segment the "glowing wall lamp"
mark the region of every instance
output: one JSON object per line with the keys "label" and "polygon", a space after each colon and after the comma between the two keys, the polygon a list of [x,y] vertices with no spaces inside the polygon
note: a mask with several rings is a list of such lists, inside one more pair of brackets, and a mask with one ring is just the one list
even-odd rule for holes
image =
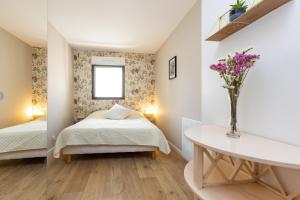
{"label": "glowing wall lamp", "polygon": [[31,119],[32,119],[33,115],[33,111],[32,106],[29,106],[26,110],[26,116]]}
{"label": "glowing wall lamp", "polygon": [[150,105],[150,106],[146,108],[144,113],[146,114],[144,115],[156,115],[157,113],[157,107],[154,105]]}
{"label": "glowing wall lamp", "polygon": [[157,107],[155,105],[151,105],[147,107],[144,112],[145,117],[153,123],[155,123],[155,116],[157,115],[158,111]]}
{"label": "glowing wall lamp", "polygon": [[45,112],[45,110],[41,107],[43,106],[36,104],[38,105],[31,106],[27,108],[26,114],[29,118],[33,119],[37,119],[38,118],[44,116]]}

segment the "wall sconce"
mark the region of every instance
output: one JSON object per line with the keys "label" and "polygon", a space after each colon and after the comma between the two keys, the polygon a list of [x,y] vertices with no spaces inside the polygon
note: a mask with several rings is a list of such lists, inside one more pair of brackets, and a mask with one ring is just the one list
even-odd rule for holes
{"label": "wall sconce", "polygon": [[37,105],[33,105],[35,106],[31,106],[27,108],[26,113],[27,117],[29,117],[31,119],[36,119],[40,117],[44,116],[45,112],[45,110],[41,107],[43,106]]}
{"label": "wall sconce", "polygon": [[157,114],[157,107],[153,105],[150,105],[150,106],[146,108],[144,114],[147,115],[152,115],[153,116]]}
{"label": "wall sconce", "polygon": [[33,115],[33,111],[32,106],[31,106],[27,108],[26,111],[26,116],[31,119],[32,119]]}
{"label": "wall sconce", "polygon": [[156,120],[155,121],[155,117],[157,114],[157,107],[154,105],[150,105],[150,106],[146,108],[144,112],[144,116],[153,123],[155,124]]}
{"label": "wall sconce", "polygon": [[34,107],[33,105],[32,112],[33,118],[36,119],[36,118],[44,116],[45,112],[41,105],[35,105]]}

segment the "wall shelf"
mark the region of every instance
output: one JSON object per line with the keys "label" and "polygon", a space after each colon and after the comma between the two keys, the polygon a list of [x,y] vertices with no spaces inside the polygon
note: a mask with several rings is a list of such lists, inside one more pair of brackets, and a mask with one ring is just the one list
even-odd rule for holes
{"label": "wall shelf", "polygon": [[293,0],[262,0],[262,1],[253,7],[251,8],[245,13],[232,22],[231,22],[212,35],[208,38],[207,37],[206,41],[221,41],[236,32],[249,25],[255,21],[276,9]]}

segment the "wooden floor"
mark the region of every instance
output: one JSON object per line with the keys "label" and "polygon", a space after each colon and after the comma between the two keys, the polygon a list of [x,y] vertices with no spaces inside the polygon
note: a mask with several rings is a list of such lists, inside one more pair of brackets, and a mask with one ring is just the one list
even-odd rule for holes
{"label": "wooden floor", "polygon": [[25,160],[0,161],[0,200],[42,200],[46,199],[46,170],[45,159],[23,159]]}
{"label": "wooden floor", "polygon": [[146,153],[129,153],[127,154],[113,154],[91,155],[85,155],[77,158],[69,164],[65,164],[63,161],[59,160],[47,167],[48,186],[47,195],[47,200],[172,200],[192,200],[194,196],[186,184],[183,176],[183,172],[186,162],[181,158],[173,153],[170,156],[160,155],[157,160],[151,160],[150,155]]}

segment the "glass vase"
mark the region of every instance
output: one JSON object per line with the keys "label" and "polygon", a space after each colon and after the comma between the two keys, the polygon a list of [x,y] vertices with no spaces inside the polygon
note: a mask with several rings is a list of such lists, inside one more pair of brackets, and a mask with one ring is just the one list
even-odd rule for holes
{"label": "glass vase", "polygon": [[239,138],[240,136],[240,134],[237,129],[237,105],[239,94],[239,89],[228,89],[229,98],[230,106],[230,130],[227,132],[227,136],[233,138]]}

